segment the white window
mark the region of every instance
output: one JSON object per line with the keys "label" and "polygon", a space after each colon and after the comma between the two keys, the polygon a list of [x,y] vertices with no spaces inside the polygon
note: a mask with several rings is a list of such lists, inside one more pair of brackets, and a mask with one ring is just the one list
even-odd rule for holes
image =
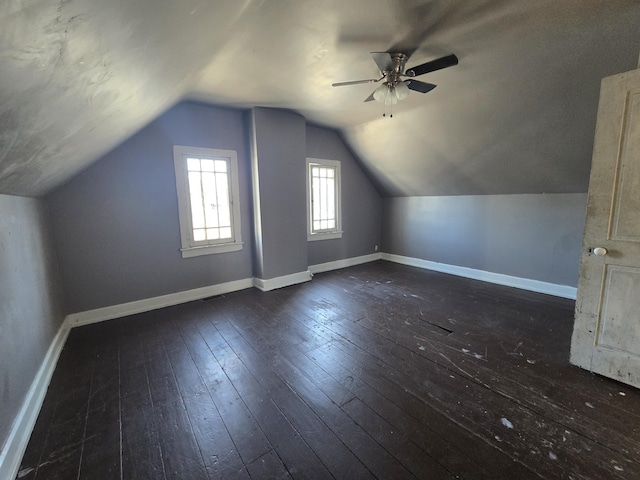
{"label": "white window", "polygon": [[341,186],[340,161],[307,158],[307,194],[308,240],[317,240],[342,238],[341,208]]}
{"label": "white window", "polygon": [[237,155],[235,151],[182,146],[174,146],[174,163],[176,178],[182,246],[182,257],[188,257],[216,253],[235,251],[242,249],[238,182]]}

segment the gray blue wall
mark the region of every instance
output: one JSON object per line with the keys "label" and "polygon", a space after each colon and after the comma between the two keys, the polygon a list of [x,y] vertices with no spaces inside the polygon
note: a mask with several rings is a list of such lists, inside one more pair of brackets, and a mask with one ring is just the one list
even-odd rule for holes
{"label": "gray blue wall", "polygon": [[577,285],[587,194],[550,194],[545,195],[496,195],[478,196],[385,198],[383,206],[383,252],[437,262],[568,286]]}
{"label": "gray blue wall", "polygon": [[[78,312],[252,277],[251,224],[249,161],[243,124],[243,112],[220,109],[193,103],[183,103],[176,106],[48,197],[54,223],[53,228],[60,262],[68,313]],[[243,247],[243,251],[182,259],[172,145],[182,145],[237,150],[238,158]]]}
{"label": "gray blue wall", "polygon": [[255,248],[261,250],[256,252],[255,276],[259,278],[268,279],[303,272],[308,268],[306,229],[305,136],[306,123],[304,117],[289,111],[265,108],[254,108],[251,112],[251,125],[253,194],[256,199],[254,206],[256,243]]}
{"label": "gray blue wall", "polygon": [[14,420],[20,409],[30,386],[64,318],[61,290],[56,260],[50,239],[46,208],[40,200],[12,196],[0,195],[0,350],[1,354],[0,369],[0,449],[4,445]]}
{"label": "gray blue wall", "polygon": [[374,247],[381,244],[382,199],[380,195],[337,133],[331,130],[314,126],[307,126],[306,139],[307,157],[336,160],[341,162],[343,236],[339,239],[316,241],[308,242],[308,251],[309,265],[313,265],[375,253]]}
{"label": "gray blue wall", "polygon": [[[333,130],[307,126],[304,118],[297,114],[276,109],[258,108],[249,113],[187,102],[177,105],[59,189],[47,197],[53,220],[52,226],[64,288],[67,313],[75,313],[256,276],[266,279],[307,270],[308,265],[372,253],[375,244],[380,244],[381,198]],[[183,259],[180,252],[180,238],[172,145],[183,145],[236,150],[238,154],[243,251],[203,256]],[[306,156],[322,157],[342,161],[344,239],[312,242],[306,240],[305,176]],[[261,211],[261,255],[252,255],[253,219],[250,147],[257,146],[257,173]],[[255,127],[253,131],[248,117],[254,117]]]}

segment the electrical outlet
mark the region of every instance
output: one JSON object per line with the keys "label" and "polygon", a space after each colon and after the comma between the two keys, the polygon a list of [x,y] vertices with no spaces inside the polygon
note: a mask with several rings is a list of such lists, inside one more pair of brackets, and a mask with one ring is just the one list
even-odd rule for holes
{"label": "electrical outlet", "polygon": [[374,251],[378,251],[378,245],[375,245],[374,247]]}

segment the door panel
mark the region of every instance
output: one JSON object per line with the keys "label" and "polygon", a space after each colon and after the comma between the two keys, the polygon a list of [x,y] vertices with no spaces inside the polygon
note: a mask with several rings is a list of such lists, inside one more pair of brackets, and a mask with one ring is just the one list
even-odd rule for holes
{"label": "door panel", "polygon": [[636,298],[640,295],[640,269],[615,265],[608,265],[605,270],[602,307],[598,320],[596,335],[596,346],[629,353],[640,358],[640,310],[633,303],[625,300]]}
{"label": "door panel", "polygon": [[605,78],[602,83],[591,174],[574,328],[571,351],[571,363],[640,388],[640,70]]}
{"label": "door panel", "polygon": [[618,240],[623,240],[640,242],[640,223],[639,219],[640,205],[640,161],[636,161],[640,156],[640,112],[640,89],[629,92],[625,108],[625,115],[622,134],[622,147],[616,168],[619,177],[617,193],[615,198],[614,211],[614,219],[611,238]]}

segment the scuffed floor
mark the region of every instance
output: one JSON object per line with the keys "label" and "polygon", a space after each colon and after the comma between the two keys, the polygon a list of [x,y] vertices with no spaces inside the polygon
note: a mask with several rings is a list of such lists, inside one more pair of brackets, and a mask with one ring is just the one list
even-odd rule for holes
{"label": "scuffed floor", "polygon": [[568,365],[574,302],[567,300],[383,262],[316,275],[312,282],[265,293],[253,289],[72,330],[62,354],[18,477],[23,479],[302,478],[356,478],[585,479],[640,479],[640,391]]}

